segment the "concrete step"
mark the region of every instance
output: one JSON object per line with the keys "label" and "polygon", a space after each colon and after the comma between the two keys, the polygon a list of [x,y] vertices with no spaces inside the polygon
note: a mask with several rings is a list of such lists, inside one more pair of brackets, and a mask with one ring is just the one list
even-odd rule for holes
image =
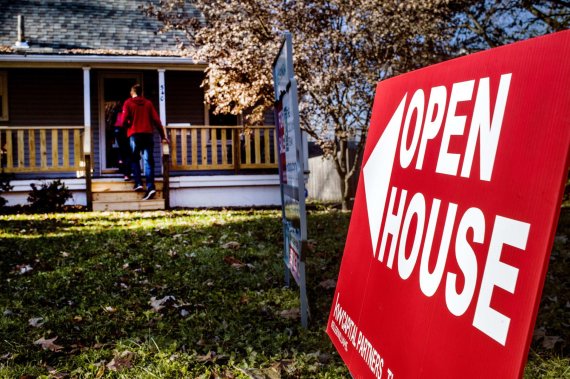
{"label": "concrete step", "polygon": [[[133,188],[134,184],[132,181],[126,182],[122,180],[107,180],[103,181],[95,180],[92,183],[92,193],[105,192],[133,192]],[[158,191],[161,191],[163,187],[162,181],[156,180],[155,182],[155,186]]]}
{"label": "concrete step", "polygon": [[[131,189],[127,191],[115,191],[97,192],[93,192],[93,201],[112,202],[123,202],[140,201],[144,197],[145,191],[136,192]],[[163,192],[158,190],[153,199],[163,199]]]}
{"label": "concrete step", "polygon": [[93,201],[93,211],[133,211],[156,210],[161,210],[165,209],[165,204],[164,199],[152,199],[150,200],[128,201],[129,202],[121,201]]}

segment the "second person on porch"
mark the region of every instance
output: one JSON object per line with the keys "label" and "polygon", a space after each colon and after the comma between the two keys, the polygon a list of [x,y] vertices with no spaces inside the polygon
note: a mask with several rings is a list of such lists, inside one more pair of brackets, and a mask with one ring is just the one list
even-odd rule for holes
{"label": "second person on porch", "polygon": [[143,90],[141,84],[135,84],[130,91],[131,98],[125,101],[123,109],[123,125],[126,129],[130,144],[132,156],[132,163],[134,186],[135,191],[144,191],[141,175],[140,160],[142,154],[146,185],[146,191],[142,200],[148,200],[153,198],[156,193],[156,189],[154,181],[154,175],[155,165],[153,152],[154,150],[154,129],[158,130],[163,143],[168,143],[167,134],[154,107],[150,101],[142,96]]}

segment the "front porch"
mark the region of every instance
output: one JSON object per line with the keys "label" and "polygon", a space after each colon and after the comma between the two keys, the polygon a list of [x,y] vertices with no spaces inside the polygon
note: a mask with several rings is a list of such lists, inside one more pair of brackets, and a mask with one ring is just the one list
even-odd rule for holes
{"label": "front porch", "polygon": [[28,184],[42,180],[62,179],[74,194],[74,203],[84,205],[94,210],[133,210],[166,209],[173,207],[220,207],[274,205],[279,203],[279,183],[277,175],[276,138],[273,126],[260,126],[246,130],[239,126],[167,125],[171,146],[163,145],[160,153],[162,165],[157,181],[158,192],[155,201],[142,201],[140,193],[132,192],[132,182],[125,182],[114,173],[93,176],[93,163],[90,170],[86,170],[86,163],[89,159],[84,152],[85,128],[80,126],[66,126],[0,127],[0,139],[2,166],[5,172],[15,174],[15,190],[5,195],[11,205],[22,204],[30,188]]}
{"label": "front porch", "polygon": [[[2,56],[0,60],[0,73],[4,79],[2,94],[5,105],[0,125],[1,165],[4,171],[15,174],[14,191],[5,195],[10,204],[24,204],[30,183],[45,180],[62,179],[73,187],[74,203],[86,205],[90,209],[120,209],[120,204],[101,204],[106,195],[99,195],[99,184],[120,182],[113,126],[106,113],[109,105],[126,100],[131,84],[143,83],[145,97],[152,101],[157,110],[171,142],[169,146],[162,146],[155,135],[155,175],[163,187],[161,208],[275,205],[281,203],[277,173],[276,138],[272,118],[269,114],[265,124],[243,129],[240,117],[214,115],[204,103],[203,72],[204,66],[188,61],[184,58],[152,57],[81,56],[75,57],[39,56]],[[140,203],[131,195],[123,195],[124,185],[113,190],[127,209],[149,207]]]}

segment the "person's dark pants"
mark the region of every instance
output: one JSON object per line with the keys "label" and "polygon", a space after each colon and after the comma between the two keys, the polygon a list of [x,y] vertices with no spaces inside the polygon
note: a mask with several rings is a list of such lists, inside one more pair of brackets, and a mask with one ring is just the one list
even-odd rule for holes
{"label": "person's dark pants", "polygon": [[131,176],[132,171],[131,156],[132,155],[131,150],[129,138],[127,136],[125,128],[117,127],[115,129],[115,135],[117,143],[119,147],[118,152],[119,168],[121,173],[125,176]]}
{"label": "person's dark pants", "polygon": [[132,168],[134,177],[135,187],[140,185],[142,186],[140,163],[140,159],[142,154],[145,175],[146,179],[146,184],[147,190],[155,189],[154,176],[154,168],[155,166],[153,153],[154,147],[154,143],[153,134],[142,133],[138,133],[130,136],[130,143],[132,155]]}

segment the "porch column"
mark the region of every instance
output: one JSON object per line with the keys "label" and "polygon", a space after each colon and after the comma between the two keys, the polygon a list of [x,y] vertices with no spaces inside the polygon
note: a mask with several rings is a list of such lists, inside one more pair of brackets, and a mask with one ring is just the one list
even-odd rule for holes
{"label": "porch column", "polygon": [[165,128],[166,126],[166,121],[165,98],[165,69],[158,69],[159,93],[159,115],[161,122],[162,123]]}
{"label": "porch column", "polygon": [[85,129],[84,142],[84,154],[90,154],[91,146],[90,140],[91,134],[91,109],[90,86],[90,67],[83,67],[83,82],[84,112],[84,125]]}
{"label": "porch column", "polygon": [[90,67],[83,67],[83,78],[84,112],[84,135],[83,148],[85,169],[86,189],[86,201],[88,210],[92,210],[92,201],[91,168],[91,103],[90,90],[91,92],[90,83]]}
{"label": "porch column", "polygon": [[[163,186],[163,196],[165,204],[165,209],[170,209],[170,187],[169,183],[170,171],[170,150],[168,144],[162,144],[162,164]],[[166,120],[165,97],[165,69],[158,69],[159,99],[159,115],[160,119],[168,138],[168,131],[166,128]]]}

